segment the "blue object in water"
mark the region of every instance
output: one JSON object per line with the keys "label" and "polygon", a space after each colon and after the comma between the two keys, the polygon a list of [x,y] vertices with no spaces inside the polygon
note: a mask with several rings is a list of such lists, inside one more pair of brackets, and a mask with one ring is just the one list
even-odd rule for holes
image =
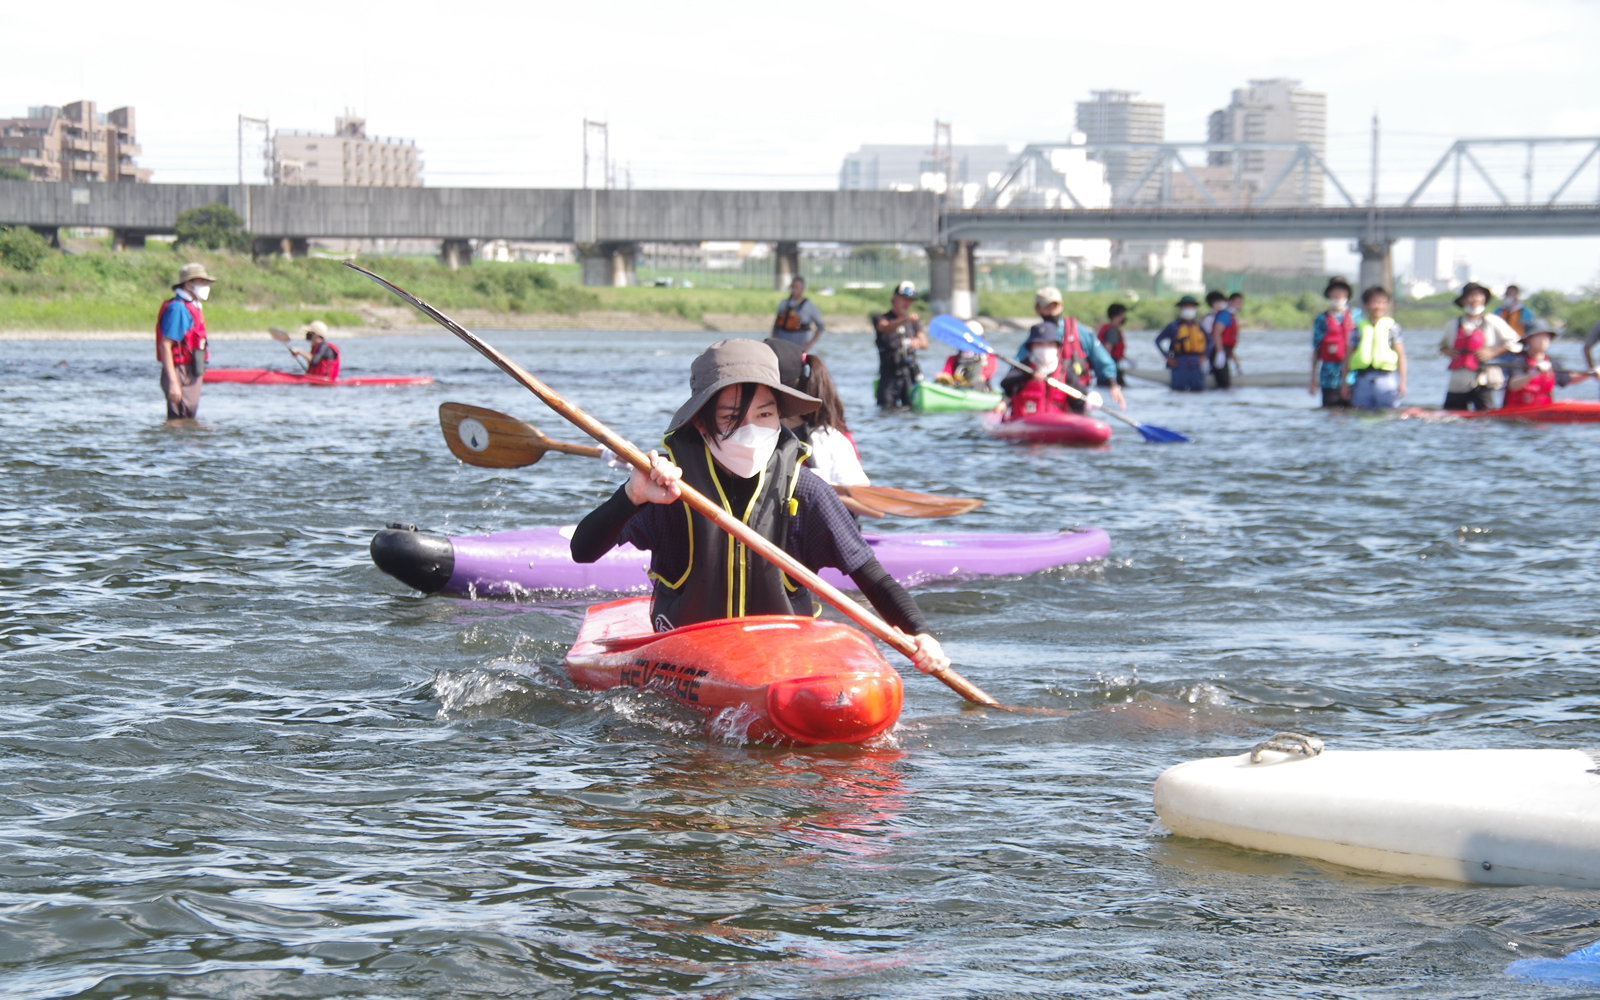
{"label": "blue object in water", "polygon": [[1600,985],[1600,941],[1558,959],[1537,958],[1517,960],[1510,964],[1506,973],[1519,978],[1548,982]]}

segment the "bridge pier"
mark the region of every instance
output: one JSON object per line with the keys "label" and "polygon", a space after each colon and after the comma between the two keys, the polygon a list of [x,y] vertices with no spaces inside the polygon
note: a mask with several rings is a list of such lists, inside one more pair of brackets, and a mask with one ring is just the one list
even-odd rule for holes
{"label": "bridge pier", "polygon": [[794,278],[800,275],[799,254],[799,247],[797,242],[778,242],[775,247],[775,289],[787,291]]}
{"label": "bridge pier", "polygon": [[958,240],[945,244],[929,246],[926,250],[929,261],[929,278],[928,295],[930,312],[937,314],[946,312],[961,319],[972,319],[977,315],[978,305],[975,278],[974,253],[977,241]]}
{"label": "bridge pier", "polygon": [[1357,245],[1361,256],[1361,260],[1358,274],[1357,296],[1367,288],[1379,286],[1388,290],[1391,295],[1395,294],[1393,278],[1392,253],[1393,239],[1381,238],[1376,240],[1359,240]]}
{"label": "bridge pier", "polygon": [[470,240],[462,239],[441,239],[439,261],[453,271],[472,262],[472,252]]}
{"label": "bridge pier", "polygon": [[638,246],[633,243],[609,243],[577,244],[582,267],[582,281],[585,286],[629,287],[637,284],[636,265]]}

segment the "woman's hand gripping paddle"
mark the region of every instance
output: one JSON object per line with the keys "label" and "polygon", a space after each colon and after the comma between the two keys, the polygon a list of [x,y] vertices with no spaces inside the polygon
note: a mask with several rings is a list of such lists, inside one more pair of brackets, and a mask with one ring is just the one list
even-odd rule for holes
{"label": "woman's hand gripping paddle", "polygon": [[[1016,369],[1033,374],[1033,369],[997,353],[981,335],[974,333],[964,322],[946,313],[933,318],[928,328],[929,334],[957,350],[989,354]],[[1107,415],[1122,421],[1137,430],[1146,441],[1157,443],[1177,443],[1192,441],[1189,437],[1171,430],[1139,422],[1113,410],[1101,410]],[[1075,388],[1052,378],[1047,380],[1049,385],[1075,398],[1084,400],[1088,397]]]}
{"label": "woman's hand gripping paddle", "polygon": [[269,328],[269,333],[272,338],[285,345],[292,357],[299,365],[303,372],[308,370],[306,362],[299,357],[290,345],[290,335],[284,330],[277,328]]}
{"label": "woman's hand gripping paddle", "polygon": [[[442,433],[451,452],[467,465],[491,468],[516,468],[534,464],[548,451],[600,458],[600,448],[553,441],[531,425],[504,413],[466,404],[447,402],[440,405],[439,414]],[[923,518],[956,516],[975,509],[983,504],[981,499],[935,495],[887,487],[857,486],[837,486],[833,487],[850,508],[866,517],[881,518],[886,514]]]}
{"label": "woman's hand gripping paddle", "polygon": [[[681,500],[748,548],[784,571],[789,577],[824,600],[849,619],[910,659],[916,653],[916,642],[840,592],[787,553],[689,485],[680,482]],[[436,309],[388,281],[347,261],[344,265],[382,285],[459,337],[562,416],[631,466],[649,474],[653,463],[637,447],[561,396],[490,345]],[[931,672],[939,680],[967,700],[985,706],[1004,707],[950,667]]]}

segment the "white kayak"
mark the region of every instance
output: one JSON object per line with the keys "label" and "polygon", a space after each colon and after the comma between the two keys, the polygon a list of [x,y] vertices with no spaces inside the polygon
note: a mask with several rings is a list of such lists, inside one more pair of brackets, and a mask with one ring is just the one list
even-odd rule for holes
{"label": "white kayak", "polygon": [[1154,806],[1163,825],[1175,834],[1405,876],[1490,884],[1600,887],[1600,759],[1581,749],[1546,749],[1406,751],[1324,751],[1311,757],[1257,748],[1258,763],[1251,763],[1252,754],[1188,762],[1167,769],[1154,785]]}

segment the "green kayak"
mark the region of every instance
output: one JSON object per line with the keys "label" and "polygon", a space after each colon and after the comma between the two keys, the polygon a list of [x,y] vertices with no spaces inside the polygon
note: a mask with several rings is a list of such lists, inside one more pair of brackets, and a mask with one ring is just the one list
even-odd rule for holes
{"label": "green kayak", "polygon": [[923,413],[991,410],[1005,397],[995,392],[946,386],[930,381],[921,381],[914,385],[911,396],[913,411]]}

